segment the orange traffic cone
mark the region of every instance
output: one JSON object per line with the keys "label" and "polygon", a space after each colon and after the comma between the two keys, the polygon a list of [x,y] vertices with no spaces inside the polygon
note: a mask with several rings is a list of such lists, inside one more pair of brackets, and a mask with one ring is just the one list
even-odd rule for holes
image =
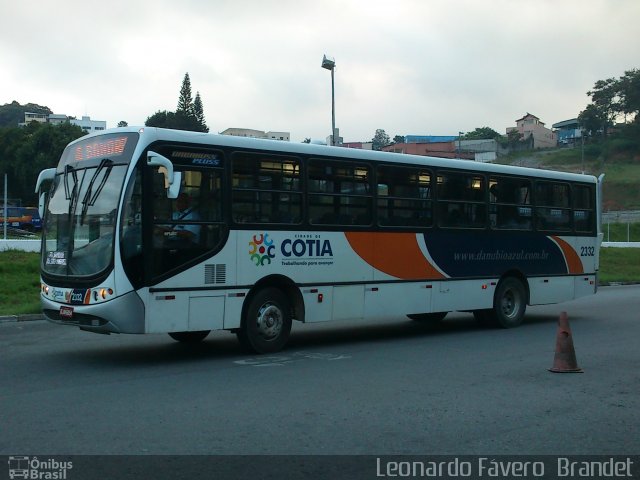
{"label": "orange traffic cone", "polygon": [[554,361],[553,367],[548,370],[555,373],[581,373],[584,371],[578,367],[572,338],[571,331],[569,326],[568,317],[566,312],[561,312],[558,322],[556,345]]}

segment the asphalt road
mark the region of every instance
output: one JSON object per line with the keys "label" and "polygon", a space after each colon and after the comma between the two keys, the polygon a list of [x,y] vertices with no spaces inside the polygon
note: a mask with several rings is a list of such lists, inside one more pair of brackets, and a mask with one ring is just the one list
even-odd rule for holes
{"label": "asphalt road", "polygon": [[[193,349],[174,342],[166,335],[132,336],[91,334],[41,321],[0,323],[0,454],[97,454],[368,454],[378,455],[473,454],[585,454],[631,455],[640,453],[640,348],[640,286],[602,287],[597,295],[558,305],[529,308],[526,323],[512,330],[481,329],[469,314],[451,314],[441,325],[422,325],[403,318],[367,325],[332,323],[320,325],[295,325],[288,349],[272,357],[244,355],[234,336],[225,332],[212,333],[205,342]],[[568,311],[579,366],[585,370],[583,374],[553,374],[547,370],[553,364],[558,314]]]}

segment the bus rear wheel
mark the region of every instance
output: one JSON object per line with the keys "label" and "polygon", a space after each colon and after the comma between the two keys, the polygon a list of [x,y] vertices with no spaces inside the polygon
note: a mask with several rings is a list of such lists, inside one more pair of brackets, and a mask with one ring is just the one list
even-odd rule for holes
{"label": "bus rear wheel", "polygon": [[494,296],[494,308],[486,310],[478,310],[473,312],[476,319],[482,324],[489,324],[504,328],[514,328],[521,324],[525,314],[527,299],[525,287],[521,280],[514,277],[507,277],[499,283]]}
{"label": "bus rear wheel", "polygon": [[281,350],[288,340],[292,323],[290,307],[287,297],[277,288],[267,288],[257,292],[250,300],[243,318],[241,327],[237,332],[238,339],[243,346],[257,353],[272,353]]}
{"label": "bus rear wheel", "polygon": [[203,340],[210,332],[210,330],[203,331],[194,331],[176,332],[172,332],[168,335],[175,340],[182,343],[197,343]]}

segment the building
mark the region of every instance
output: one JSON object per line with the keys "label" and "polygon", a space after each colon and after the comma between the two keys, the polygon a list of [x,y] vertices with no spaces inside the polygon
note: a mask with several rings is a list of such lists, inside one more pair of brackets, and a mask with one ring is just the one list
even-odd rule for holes
{"label": "building", "polygon": [[527,112],[527,114],[521,118],[516,120],[516,127],[508,127],[506,130],[507,136],[510,132],[517,131],[521,136],[522,140],[526,141],[531,139],[533,149],[548,148],[557,147],[557,141],[556,136],[553,131],[545,127],[545,123],[540,121],[538,117]]}
{"label": "building", "polygon": [[34,121],[40,123],[47,123],[49,115],[40,113],[25,112],[24,117],[24,123],[20,123],[19,126],[24,126],[29,123],[34,122]]}
{"label": "building", "polygon": [[382,151],[415,155],[430,156],[453,159],[457,158],[474,160],[474,154],[471,152],[466,152],[458,146],[458,142],[454,141],[447,141],[443,142],[409,143],[398,143],[383,147]]}
{"label": "building", "polygon": [[331,135],[327,136],[326,139],[326,145],[342,146],[343,144],[343,137],[341,137],[339,132],[339,128],[335,128],[335,143],[333,140],[333,136]]}
{"label": "building", "polygon": [[[479,162],[491,162],[495,161],[499,153],[504,153],[502,148],[495,139],[475,140],[463,140],[458,137],[450,136],[435,137],[429,136],[406,136],[405,138],[412,140],[419,138],[431,140],[424,142],[409,142],[392,144],[381,149],[384,151],[417,155],[431,156],[445,158],[473,160]],[[446,139],[444,141],[432,141],[440,138]]]}
{"label": "building", "polygon": [[491,162],[495,161],[498,155],[506,153],[504,149],[500,145],[496,139],[474,139],[470,140],[462,140],[455,143],[459,144],[459,148],[462,152],[473,153],[474,160],[478,162]]}
{"label": "building", "polygon": [[573,145],[581,140],[582,136],[582,130],[577,118],[559,122],[552,125],[558,141],[558,144],[563,145]]}
{"label": "building", "polygon": [[20,123],[19,126],[24,126],[34,121],[41,123],[49,123],[54,125],[58,125],[67,122],[78,126],[88,133],[92,133],[98,131],[106,130],[106,121],[99,121],[91,120],[89,116],[83,116],[81,120],[61,114],[45,114],[25,112],[24,117],[24,123]]}
{"label": "building", "polygon": [[223,131],[218,133],[222,135],[226,135],[244,137],[251,138],[268,139],[282,141],[290,141],[290,132],[270,131],[266,132],[259,130],[244,128],[228,128]]}
{"label": "building", "polygon": [[372,142],[344,142],[340,144],[340,146],[346,148],[360,149],[367,150],[372,150],[373,144]]}
{"label": "building", "polygon": [[60,114],[59,114],[52,114],[48,116],[47,122],[52,124],[57,125],[70,121],[68,116]]}
{"label": "building", "polygon": [[106,128],[106,121],[97,121],[91,120],[89,116],[82,116],[81,120],[70,118],[69,121],[71,124],[76,125],[83,129],[85,132],[90,133],[107,129]]}
{"label": "building", "polygon": [[425,135],[405,135],[405,143],[437,143],[450,142],[458,139],[458,136],[447,136]]}

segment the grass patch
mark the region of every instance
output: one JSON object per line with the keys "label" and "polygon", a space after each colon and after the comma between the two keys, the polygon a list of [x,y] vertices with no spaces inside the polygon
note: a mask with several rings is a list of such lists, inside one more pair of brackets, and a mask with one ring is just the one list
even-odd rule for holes
{"label": "grass patch", "polygon": [[14,250],[0,252],[0,315],[11,315],[40,313],[40,299],[39,294],[40,290],[39,261],[41,256],[37,253],[25,252]]}
{"label": "grass patch", "polygon": [[640,281],[640,249],[636,248],[612,248],[608,247],[600,249],[600,267],[599,278],[600,282],[633,282]]}
{"label": "grass patch", "polygon": [[[40,313],[40,303],[39,294],[40,288],[39,265],[40,257],[38,253],[24,252],[12,250],[0,253],[0,315],[15,315]],[[599,278],[601,282],[633,282],[640,281],[640,248],[612,248],[608,247],[600,249],[600,267]]]}

